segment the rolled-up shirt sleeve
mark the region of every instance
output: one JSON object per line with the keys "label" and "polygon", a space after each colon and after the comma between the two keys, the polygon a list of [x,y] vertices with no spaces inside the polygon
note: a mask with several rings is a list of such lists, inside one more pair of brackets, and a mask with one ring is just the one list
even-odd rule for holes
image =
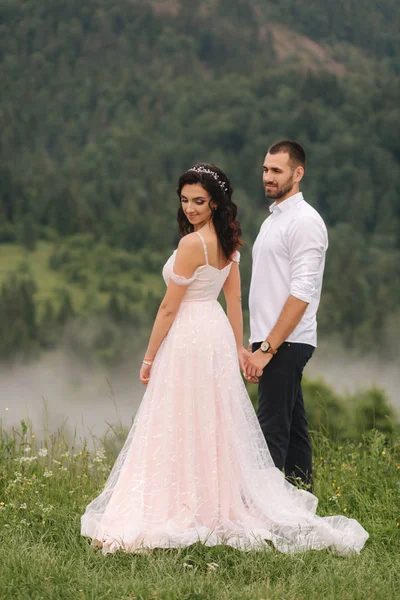
{"label": "rolled-up shirt sleeve", "polygon": [[319,274],[324,265],[325,259],[325,255],[328,245],[328,237],[326,228],[322,220],[306,216],[295,221],[288,232],[288,244],[291,274],[290,281],[290,294],[295,297],[305,302],[310,303],[313,297],[322,290],[318,290]]}

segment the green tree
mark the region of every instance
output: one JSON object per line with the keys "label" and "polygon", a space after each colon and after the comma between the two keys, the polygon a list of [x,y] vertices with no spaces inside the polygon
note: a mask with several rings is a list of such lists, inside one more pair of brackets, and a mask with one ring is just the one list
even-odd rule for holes
{"label": "green tree", "polygon": [[43,348],[48,349],[56,347],[59,336],[59,325],[53,303],[50,299],[46,299],[42,316],[40,320],[40,324],[39,335],[40,343]]}
{"label": "green tree", "polygon": [[30,213],[23,217],[19,226],[19,230],[18,241],[25,249],[29,251],[33,251],[36,249],[37,237],[37,226],[34,219],[33,215]]}
{"label": "green tree", "polygon": [[65,289],[59,291],[60,300],[60,304],[59,309],[57,313],[57,323],[63,326],[71,319],[75,316],[75,312],[73,306],[70,293]]}
{"label": "green tree", "polygon": [[0,329],[2,333],[0,341],[0,357],[3,359],[12,359],[16,353],[24,354],[28,353],[35,348],[37,339],[37,330],[35,297],[36,286],[34,281],[31,277],[18,275],[15,273],[10,273],[3,282],[0,292]]}

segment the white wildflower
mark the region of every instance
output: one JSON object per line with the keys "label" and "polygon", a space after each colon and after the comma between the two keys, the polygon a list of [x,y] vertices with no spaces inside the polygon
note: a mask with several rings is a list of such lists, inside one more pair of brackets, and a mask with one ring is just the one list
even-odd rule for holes
{"label": "white wildflower", "polygon": [[42,448],[38,450],[38,455],[41,457],[46,457],[48,454],[48,449],[46,448]]}
{"label": "white wildflower", "polygon": [[53,471],[49,470],[46,469],[43,474],[44,477],[49,478],[53,476]]}
{"label": "white wildflower", "polygon": [[36,460],[38,458],[35,456],[24,456],[17,458],[16,461],[21,464],[26,463],[30,463]]}
{"label": "white wildflower", "polygon": [[93,462],[98,463],[102,463],[106,458],[105,452],[103,448],[101,448],[97,450],[95,458],[94,457]]}
{"label": "white wildflower", "polygon": [[20,504],[19,508],[22,509],[27,509],[27,504],[25,503],[21,503],[23,504]]}

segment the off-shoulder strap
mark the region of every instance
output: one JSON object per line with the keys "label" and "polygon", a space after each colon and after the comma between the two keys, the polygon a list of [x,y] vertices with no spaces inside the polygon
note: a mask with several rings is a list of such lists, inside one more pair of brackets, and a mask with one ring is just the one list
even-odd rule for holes
{"label": "off-shoulder strap", "polygon": [[183,286],[188,286],[196,279],[197,275],[197,269],[194,274],[191,278],[186,278],[182,276],[180,276],[176,274],[172,271],[171,276],[171,280],[178,285]]}
{"label": "off-shoulder strap", "polygon": [[195,232],[200,238],[202,242],[205,256],[206,263],[208,266],[208,255],[206,243],[203,237],[199,232]]}

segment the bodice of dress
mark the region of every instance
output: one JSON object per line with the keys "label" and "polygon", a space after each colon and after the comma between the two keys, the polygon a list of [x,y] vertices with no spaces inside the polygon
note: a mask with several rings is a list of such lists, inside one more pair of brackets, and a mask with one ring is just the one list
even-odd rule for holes
{"label": "bodice of dress", "polygon": [[171,255],[165,264],[162,273],[165,282],[167,286],[171,278],[177,285],[189,286],[182,301],[184,302],[217,300],[221,290],[229,274],[231,268],[232,262],[240,262],[240,253],[236,251],[231,262],[226,265],[223,269],[218,269],[208,264],[208,258],[207,247],[203,237],[198,233],[202,241],[205,255],[206,264],[200,266],[196,269],[191,278],[187,279],[174,273],[174,265],[177,250]]}

